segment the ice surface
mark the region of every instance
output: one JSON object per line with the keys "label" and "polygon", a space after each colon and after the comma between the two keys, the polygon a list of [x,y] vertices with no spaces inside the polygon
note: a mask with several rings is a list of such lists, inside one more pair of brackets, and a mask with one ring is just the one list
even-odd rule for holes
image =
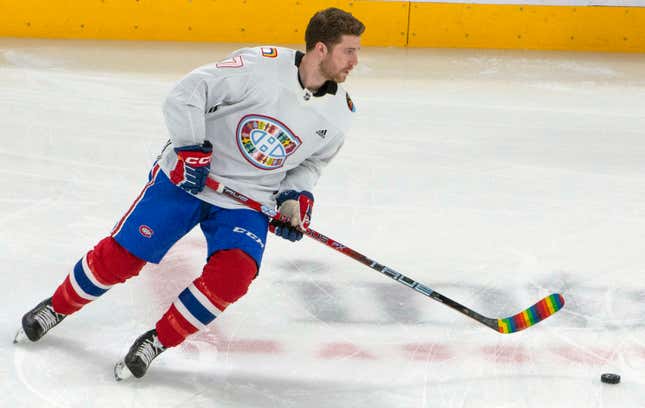
{"label": "ice surface", "polygon": [[[159,105],[174,82],[194,67],[220,59],[243,44],[200,44],[0,39],[0,259],[3,265],[0,357],[0,406],[5,407],[522,407],[645,407],[645,55],[515,51],[363,49],[359,66],[346,83],[359,112],[344,149],[319,181],[314,228],[490,317],[507,317],[552,292],[562,292],[568,303],[563,311],[527,331],[503,336],[311,240],[293,244],[272,237],[260,275],[245,298],[229,308],[208,330],[158,358],[144,380],[115,383],[111,366],[124,355],[133,339],[151,327],[178,293],[199,274],[206,250],[198,230],[179,242],[159,266],[147,266],[138,278],[115,288],[77,315],[70,317],[37,344],[11,345],[22,314],[51,293],[81,255],[109,231],[145,183],[147,172],[167,137]],[[623,382],[615,386],[600,383],[601,372],[619,372]]]}

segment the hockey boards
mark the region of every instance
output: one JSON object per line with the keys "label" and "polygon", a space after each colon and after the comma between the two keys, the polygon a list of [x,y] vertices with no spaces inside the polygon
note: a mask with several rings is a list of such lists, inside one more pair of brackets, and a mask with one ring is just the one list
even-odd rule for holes
{"label": "hockey boards", "polygon": [[[442,294],[388,267],[383,265],[345,245],[310,228],[305,233],[305,235],[337,251],[406,286],[461,313],[470,318],[500,333],[506,334],[518,332],[539,323],[562,309],[565,303],[563,296],[557,292],[543,298],[533,305],[514,315],[504,318],[493,318],[484,316],[470,308],[461,304]],[[220,193],[230,197],[250,208],[260,212],[272,219],[282,222],[288,222],[288,218],[276,211],[220,183],[212,178],[208,178],[206,183],[208,187]]]}

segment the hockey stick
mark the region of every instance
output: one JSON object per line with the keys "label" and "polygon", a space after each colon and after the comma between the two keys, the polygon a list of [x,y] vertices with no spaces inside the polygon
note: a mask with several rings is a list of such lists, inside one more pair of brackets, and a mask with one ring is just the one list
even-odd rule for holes
{"label": "hockey stick", "polygon": [[[475,320],[500,333],[506,334],[520,331],[536,324],[554,314],[564,306],[565,300],[561,294],[555,293],[545,297],[530,307],[517,314],[501,319],[486,317],[473,310],[390,268],[379,263],[356,251],[310,228],[303,234],[377,271],[386,276]],[[208,187],[220,193],[230,197],[250,208],[259,211],[274,220],[287,223],[289,219],[275,210],[264,205],[220,183],[212,178],[208,178],[206,183]]]}

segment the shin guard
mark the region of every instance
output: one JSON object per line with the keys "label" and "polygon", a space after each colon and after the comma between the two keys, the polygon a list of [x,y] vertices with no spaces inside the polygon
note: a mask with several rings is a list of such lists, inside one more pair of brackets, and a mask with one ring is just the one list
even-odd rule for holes
{"label": "shin guard", "polygon": [[173,347],[184,341],[187,336],[203,329],[231,304],[246,294],[247,290],[257,273],[257,266],[254,260],[240,249],[218,251],[212,255],[204,268],[201,276],[182,292],[163,316],[157,323],[156,328],[161,343],[166,347]]}
{"label": "shin guard", "polygon": [[56,312],[68,315],[77,311],[88,303],[96,299],[117,283],[122,283],[127,279],[138,274],[146,262],[129,253],[110,236],[102,240],[77,263],[73,270],[56,290],[52,299],[52,306]]}

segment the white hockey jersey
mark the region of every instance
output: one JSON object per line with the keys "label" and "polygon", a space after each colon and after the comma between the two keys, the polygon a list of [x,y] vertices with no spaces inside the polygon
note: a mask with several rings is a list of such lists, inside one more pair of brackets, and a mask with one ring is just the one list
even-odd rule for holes
{"label": "white hockey jersey", "polygon": [[[160,167],[168,176],[178,160],[173,147],[201,144],[206,139],[214,145],[210,175],[224,184],[268,206],[274,206],[274,193],[288,189],[313,191],[322,169],[336,154],[342,145],[349,127],[354,105],[348,94],[334,82],[329,81],[315,94],[302,87],[298,74],[298,66],[304,54],[288,48],[270,47],[238,49],[227,59],[219,63],[200,67],[183,78],[170,93],[164,105],[164,115],[171,139],[159,158]],[[201,200],[226,208],[244,207],[230,198],[206,188],[198,196]]]}

